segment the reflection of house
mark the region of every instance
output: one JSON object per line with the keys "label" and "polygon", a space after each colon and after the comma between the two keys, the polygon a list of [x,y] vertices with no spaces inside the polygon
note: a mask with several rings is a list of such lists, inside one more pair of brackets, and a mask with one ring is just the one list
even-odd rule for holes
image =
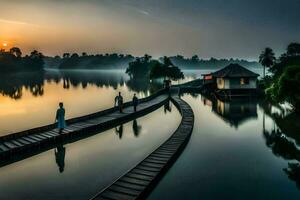
{"label": "reflection of house", "polygon": [[218,99],[214,98],[215,99],[208,100],[204,97],[202,100],[206,105],[210,105],[206,102],[211,102],[212,104],[212,111],[215,113],[226,122],[230,124],[232,126],[237,127],[244,122],[248,120],[253,118],[257,118],[257,101],[254,99],[241,98],[239,99],[233,99],[230,101],[222,101]]}
{"label": "reflection of house", "polygon": [[215,88],[220,91],[229,92],[226,94],[231,94],[240,93],[244,91],[252,91],[257,89],[257,78],[259,75],[237,64],[231,64],[226,67],[218,71],[208,74],[204,74],[203,77],[204,83],[213,83],[215,84]]}

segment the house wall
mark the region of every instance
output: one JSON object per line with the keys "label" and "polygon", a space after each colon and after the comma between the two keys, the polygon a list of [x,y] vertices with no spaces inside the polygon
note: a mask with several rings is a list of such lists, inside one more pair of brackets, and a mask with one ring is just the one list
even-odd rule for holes
{"label": "house wall", "polygon": [[220,89],[225,89],[225,80],[222,78],[217,78],[216,80],[217,84],[217,88]]}
{"label": "house wall", "polygon": [[241,78],[233,78],[229,80],[230,82],[228,89],[256,89],[257,87],[257,79],[255,78],[249,78],[249,83],[247,84],[241,84]]}

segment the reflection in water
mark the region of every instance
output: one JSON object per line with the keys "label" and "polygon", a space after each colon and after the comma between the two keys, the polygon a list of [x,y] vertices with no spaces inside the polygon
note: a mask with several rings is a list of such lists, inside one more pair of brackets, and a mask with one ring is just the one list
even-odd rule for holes
{"label": "reflection in water", "polygon": [[299,190],[300,188],[300,163],[288,163],[288,167],[283,169],[288,176],[290,180],[294,181],[295,183],[296,181],[296,185]]}
{"label": "reflection in water", "polygon": [[141,125],[138,125],[137,121],[135,118],[133,121],[132,127],[134,136],[137,137],[139,137],[140,134],[142,129]]}
{"label": "reflection in water", "polygon": [[[257,104],[263,109],[263,134],[267,147],[271,149],[273,154],[278,157],[281,157],[286,160],[295,160],[299,162],[295,163],[288,163],[288,167],[283,169],[290,179],[296,182],[298,188],[300,189],[300,148],[296,145],[300,143],[300,136],[296,133],[300,132],[299,122],[300,118],[295,114],[288,114],[289,112],[284,108],[277,105],[271,105],[270,103],[263,101],[259,101],[252,98],[247,98],[233,99],[229,101],[224,101],[215,97],[200,96],[204,106],[210,106],[215,114],[231,126],[237,128],[242,124],[246,122],[250,119],[257,119]],[[266,130],[265,119],[265,115],[270,116],[273,122],[272,130]]]}
{"label": "reflection in water", "polygon": [[273,119],[274,124],[271,130],[266,130],[265,125],[265,119],[263,119],[263,134],[266,141],[266,145],[272,150],[273,154],[286,160],[290,161],[295,160],[299,162],[289,162],[287,167],[282,170],[288,175],[289,179],[295,182],[298,189],[300,189],[300,148],[296,145],[300,143],[299,133],[300,131],[299,120],[300,122],[300,117],[294,113],[290,113],[285,109],[279,106],[272,106],[270,103],[264,102],[259,105],[264,109],[264,113],[268,116]]}
{"label": "reflection in water", "polygon": [[62,146],[64,145],[60,145],[56,147],[55,152],[55,159],[57,164],[59,168],[59,172],[62,173],[63,173],[65,165],[65,151],[66,151],[65,147]]}
{"label": "reflection in water", "polygon": [[117,136],[118,134],[119,139],[122,139],[123,135],[123,124],[117,127],[115,127],[115,132]]}
{"label": "reflection in water", "polygon": [[76,70],[62,71],[57,71],[53,70],[51,71],[41,72],[31,73],[33,72],[14,74],[0,76],[0,93],[13,99],[19,99],[23,97],[22,89],[24,88],[30,91],[33,96],[42,96],[44,93],[45,80],[47,83],[53,82],[59,85],[61,81],[63,89],[70,89],[72,85],[75,88],[80,87],[84,89],[89,85],[94,85],[101,88],[104,87],[111,87],[117,89],[119,85],[124,85],[126,84],[129,89],[141,93],[145,95],[149,95],[148,92],[153,93],[161,88],[163,84],[156,82],[151,82],[144,80],[135,80],[131,79],[122,71],[106,71],[104,70],[100,71]]}
{"label": "reflection in water", "polygon": [[24,88],[30,91],[30,93],[34,96],[41,96],[45,93],[43,88],[44,84],[44,72],[40,72],[32,73],[29,72],[27,73],[10,74],[0,75],[0,92],[3,96],[7,96],[11,98],[16,100],[21,98],[23,94],[22,89]]}
{"label": "reflection in water", "polygon": [[243,123],[251,119],[257,119],[257,106],[258,102],[257,99],[249,98],[238,98],[227,101],[222,100],[215,97],[202,96],[201,95],[203,104],[211,107],[213,112],[217,114],[217,115],[231,126],[233,126],[237,128]]}
{"label": "reflection in water", "polygon": [[172,112],[172,104],[170,100],[169,99],[166,103],[165,105],[164,103],[164,113],[166,114],[168,112]]}

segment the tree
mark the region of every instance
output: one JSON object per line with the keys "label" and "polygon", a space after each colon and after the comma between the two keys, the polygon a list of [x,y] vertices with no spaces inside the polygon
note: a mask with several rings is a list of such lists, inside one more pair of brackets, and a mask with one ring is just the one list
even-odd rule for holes
{"label": "tree", "polygon": [[22,54],[22,53],[20,49],[21,48],[16,47],[12,47],[10,50],[10,54],[11,54],[18,58],[21,58]]}
{"label": "tree", "polygon": [[287,101],[293,105],[294,109],[297,113],[300,113],[300,86],[299,88],[300,82],[300,65],[295,65],[291,66],[287,66],[284,71],[278,79],[278,80],[274,81],[273,85],[265,91],[275,102],[283,102]]}
{"label": "tree", "polygon": [[33,59],[43,59],[44,57],[42,53],[36,50],[32,51],[30,54],[30,58]]}
{"label": "tree", "polygon": [[195,63],[199,62],[199,58],[198,55],[194,55],[195,56],[192,56],[191,60],[193,60],[191,61]]}
{"label": "tree", "polygon": [[63,56],[63,58],[69,58],[70,57],[70,53],[64,53]]}
{"label": "tree", "polygon": [[145,54],[143,58],[145,62],[149,62],[151,59],[153,57],[147,54]]}
{"label": "tree", "polygon": [[184,79],[184,75],[178,67],[170,65],[166,65],[161,63],[157,61],[153,66],[150,71],[150,79],[164,78],[164,80],[167,78],[174,80]]}
{"label": "tree", "polygon": [[129,78],[138,79],[143,79],[148,77],[150,68],[153,63],[153,61],[149,61],[150,57],[146,56],[145,58],[145,56],[141,58],[136,58],[134,61],[130,62],[128,68],[127,66],[126,73],[131,77]]}
{"label": "tree", "polygon": [[73,53],[71,56],[71,58],[79,58],[79,55],[77,53]]}
{"label": "tree", "polygon": [[165,56],[163,58],[163,64],[166,66],[174,66],[174,65],[169,57]]}
{"label": "tree", "polygon": [[300,43],[292,43],[288,45],[287,50],[287,55],[290,56],[300,56]]}
{"label": "tree", "polygon": [[273,64],[274,66],[275,60],[276,60],[275,55],[272,49],[268,47],[260,54],[259,58],[259,62],[263,65],[263,76],[265,79],[265,69],[266,67],[270,68]]}

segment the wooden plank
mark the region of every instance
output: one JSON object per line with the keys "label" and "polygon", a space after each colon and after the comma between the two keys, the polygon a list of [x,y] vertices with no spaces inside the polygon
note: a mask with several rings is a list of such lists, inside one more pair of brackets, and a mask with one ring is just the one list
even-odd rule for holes
{"label": "wooden plank", "polygon": [[8,148],[13,149],[17,148],[18,146],[10,142],[4,142],[3,144],[8,147]]}
{"label": "wooden plank", "polygon": [[137,179],[142,180],[145,181],[143,180],[148,181],[152,181],[153,179],[154,178],[149,176],[133,173],[134,172],[130,172],[126,174],[125,177],[127,177]]}
{"label": "wooden plank", "polygon": [[155,160],[148,158],[145,160],[143,161],[145,162],[157,164],[166,164],[167,162],[168,161],[163,161]]}
{"label": "wooden plank", "polygon": [[26,137],[28,137],[39,142],[43,140],[33,135],[29,135]]}
{"label": "wooden plank", "polygon": [[48,135],[44,133],[40,133],[40,135],[47,137],[49,139],[54,137],[52,135]]}
{"label": "wooden plank", "polygon": [[117,191],[121,193],[127,194],[133,196],[138,196],[140,193],[140,191],[124,187],[123,187],[116,185],[112,185],[110,188],[110,190],[115,191]]}
{"label": "wooden plank", "polygon": [[157,172],[153,172],[145,170],[143,170],[135,168],[130,172],[134,173],[148,176],[153,177],[155,177],[158,173]]}
{"label": "wooden plank", "polygon": [[31,144],[31,143],[27,141],[20,138],[15,140],[17,140],[17,141],[25,145],[27,145]]}
{"label": "wooden plank", "polygon": [[37,141],[30,138],[26,136],[25,136],[20,139],[23,139],[31,143],[36,143]]}
{"label": "wooden plank", "polygon": [[50,131],[44,133],[50,134],[54,136],[59,136],[59,134],[60,136],[59,131],[54,130],[50,130]]}
{"label": "wooden plank", "polygon": [[53,132],[46,132],[42,134],[53,137],[56,137],[58,135],[51,133]]}
{"label": "wooden plank", "polygon": [[0,149],[3,151],[8,151],[10,149],[2,144],[0,144]]}
{"label": "wooden plank", "polygon": [[108,191],[106,191],[100,196],[106,197],[111,199],[122,200],[128,200],[135,199],[135,197],[130,195],[122,194],[124,193],[119,193],[112,191],[106,190]]}
{"label": "wooden plank", "polygon": [[35,134],[34,136],[43,140],[47,140],[49,138],[47,137],[46,137],[40,134]]}
{"label": "wooden plank", "polygon": [[126,182],[124,182],[121,180],[118,181],[112,185],[122,186],[121,187],[132,189],[139,191],[141,191],[145,189],[145,186],[138,185]]}
{"label": "wooden plank", "polygon": [[159,154],[155,152],[150,155],[153,156],[157,157],[170,159],[171,157],[171,155],[170,154],[166,155],[162,154]]}
{"label": "wooden plank", "polygon": [[15,140],[10,140],[10,142],[18,146],[19,147],[23,147],[25,145]]}
{"label": "wooden plank", "polygon": [[150,162],[143,161],[141,164],[141,166],[144,166],[154,168],[158,168],[159,169],[163,167],[165,165],[163,164],[149,163]]}
{"label": "wooden plank", "polygon": [[119,180],[123,180],[122,181],[134,184],[143,186],[147,186],[149,183],[149,181],[143,180],[141,180],[137,179],[124,176]]}
{"label": "wooden plank", "polygon": [[162,161],[168,161],[170,158],[161,157],[150,155],[147,159],[155,160]]}

